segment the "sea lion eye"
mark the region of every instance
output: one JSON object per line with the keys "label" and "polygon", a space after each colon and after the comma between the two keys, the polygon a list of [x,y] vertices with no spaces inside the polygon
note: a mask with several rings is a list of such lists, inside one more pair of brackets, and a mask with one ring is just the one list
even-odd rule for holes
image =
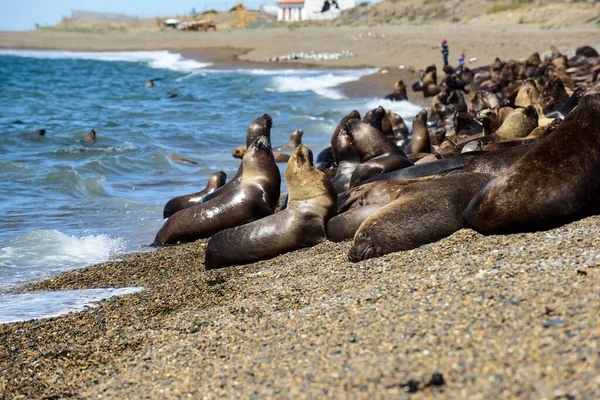
{"label": "sea lion eye", "polygon": [[362,240],[366,239],[368,235],[367,234],[367,233],[363,231],[359,233],[358,238],[358,239]]}

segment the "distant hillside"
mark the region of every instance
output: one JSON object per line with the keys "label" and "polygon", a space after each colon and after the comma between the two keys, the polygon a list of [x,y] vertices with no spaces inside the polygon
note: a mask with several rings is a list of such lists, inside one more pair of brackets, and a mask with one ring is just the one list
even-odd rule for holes
{"label": "distant hillside", "polygon": [[336,25],[362,25],[448,23],[477,24],[492,24],[529,23],[538,24],[543,28],[557,28],[563,26],[571,26],[585,24],[595,24],[600,27],[600,2],[530,1],[455,0],[451,1],[433,0],[385,0],[380,2],[372,4],[365,2],[350,10],[344,11],[340,19],[335,22]]}

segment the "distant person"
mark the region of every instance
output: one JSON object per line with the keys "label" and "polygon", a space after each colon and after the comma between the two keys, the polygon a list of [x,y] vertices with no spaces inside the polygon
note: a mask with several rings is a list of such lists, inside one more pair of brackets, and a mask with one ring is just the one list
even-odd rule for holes
{"label": "distant person", "polygon": [[330,2],[328,1],[330,0],[326,0],[323,5],[321,12],[325,12],[329,10],[331,6]]}
{"label": "distant person", "polygon": [[339,6],[336,0],[332,0],[331,4],[332,8],[333,6],[338,9],[339,9]]}
{"label": "distant person", "polygon": [[446,38],[443,38],[441,46],[441,52],[443,56],[443,64],[444,66],[448,65],[448,61],[449,49],[448,45],[447,40]]}
{"label": "distant person", "polygon": [[465,63],[465,51],[463,50],[459,59],[458,58],[459,66],[460,68],[464,67]]}

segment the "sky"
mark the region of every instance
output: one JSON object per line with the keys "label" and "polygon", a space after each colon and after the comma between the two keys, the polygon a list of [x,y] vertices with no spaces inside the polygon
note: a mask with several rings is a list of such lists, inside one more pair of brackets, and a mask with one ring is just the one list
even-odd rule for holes
{"label": "sky", "polygon": [[[179,15],[190,12],[194,7],[198,13],[210,8],[219,11],[229,9],[235,5],[235,0],[0,0],[0,30],[27,30],[34,29],[37,22],[40,26],[57,24],[63,16],[71,16],[71,10],[78,10],[121,13],[144,18],[149,18],[158,16]],[[277,0],[246,0],[246,7],[257,10],[261,4],[268,4],[275,5]]]}

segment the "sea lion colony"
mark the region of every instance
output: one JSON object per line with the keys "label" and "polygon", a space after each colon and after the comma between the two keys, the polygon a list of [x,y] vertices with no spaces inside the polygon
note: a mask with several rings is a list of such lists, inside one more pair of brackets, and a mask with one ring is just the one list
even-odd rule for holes
{"label": "sea lion colony", "polygon": [[[313,163],[312,151],[293,136],[286,149],[296,148],[289,161],[285,175],[290,194],[278,212],[274,214],[279,196],[280,178],[270,144],[271,118],[265,114],[249,126],[241,167],[235,177],[225,185],[222,172],[218,183],[211,181],[203,192],[172,199],[165,208],[165,216],[171,215],[156,237],[155,244],[170,244],[210,237],[206,252],[206,268],[213,268],[250,263],[327,240],[339,241],[353,239],[348,260],[358,261],[420,246],[443,238],[466,226],[487,235],[548,229],[600,211],[600,55],[592,48],[584,45],[570,59],[555,49],[543,61],[537,52],[524,61],[496,61],[489,67],[471,71],[467,68],[445,69],[446,77],[438,84],[436,66],[427,67],[413,88],[433,98],[431,110],[422,110],[414,119],[411,135],[400,116],[380,107],[370,111],[362,118],[355,109],[343,118],[332,133],[331,147],[319,154],[317,168]],[[396,82],[394,93],[405,92],[405,84]]]}

